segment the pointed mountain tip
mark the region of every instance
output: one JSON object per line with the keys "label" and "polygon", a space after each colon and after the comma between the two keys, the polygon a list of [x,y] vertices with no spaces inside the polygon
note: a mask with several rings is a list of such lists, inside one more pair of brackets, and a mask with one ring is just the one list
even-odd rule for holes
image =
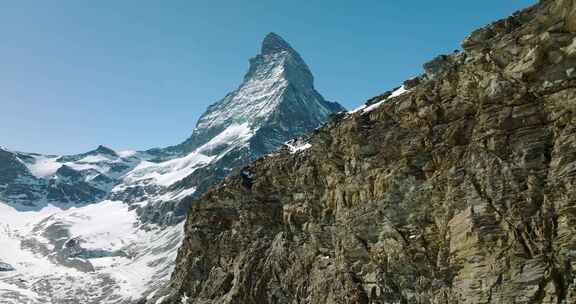
{"label": "pointed mountain tip", "polygon": [[100,153],[107,154],[115,156],[117,155],[115,151],[114,150],[103,145],[99,145],[94,151]]}
{"label": "pointed mountain tip", "polygon": [[284,51],[293,51],[292,47],[280,36],[273,32],[269,32],[265,37],[262,43],[262,48],[261,52],[264,56],[264,54],[269,54],[276,53]]}

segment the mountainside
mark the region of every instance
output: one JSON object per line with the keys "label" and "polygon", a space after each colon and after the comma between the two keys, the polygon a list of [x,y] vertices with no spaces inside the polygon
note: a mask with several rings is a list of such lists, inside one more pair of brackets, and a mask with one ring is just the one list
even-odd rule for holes
{"label": "mountainside", "polygon": [[[236,143],[226,138],[231,134],[253,134],[245,140],[249,143],[249,156],[253,159],[273,151],[296,134],[301,134],[318,127],[333,113],[345,110],[339,104],[326,101],[314,88],[313,76],[308,67],[297,52],[285,41],[275,33],[270,33],[263,40],[260,54],[250,60],[250,66],[242,84],[234,91],[218,102],[210,106],[200,118],[196,128],[190,138],[180,145],[164,149],[165,153],[179,153],[197,150],[207,155],[215,155]],[[214,138],[222,139],[214,142]]]}
{"label": "mountainside", "polygon": [[114,185],[120,182],[123,176],[132,169],[140,162],[141,158],[131,153],[117,154],[115,151],[100,145],[97,149],[83,154],[64,156],[43,155],[32,153],[15,152],[4,148],[0,148],[0,200],[10,203],[20,209],[27,210],[38,210],[50,204],[64,208],[68,208],[94,202],[105,198]]}
{"label": "mountainside", "polygon": [[129,303],[144,295],[148,295],[166,283],[172,270],[177,250],[182,240],[183,220],[194,198],[234,170],[263,155],[278,148],[290,139],[321,126],[332,113],[343,110],[339,104],[325,101],[314,88],[312,74],[297,52],[276,34],[269,34],[264,40],[261,54],[250,61],[250,68],[239,88],[212,106],[203,114],[190,138],[180,145],[138,152],[134,151],[117,152],[102,146],[84,154],[65,156],[51,156],[0,149],[0,249],[0,302],[15,303]]}
{"label": "mountainside", "polygon": [[[166,148],[149,150],[147,154],[154,155],[156,164],[147,162],[129,174],[122,184],[113,191],[111,198],[133,202],[151,201],[139,211],[144,220],[169,224],[183,220],[191,202],[214,184],[236,169],[276,149],[292,138],[310,131],[322,125],[331,114],[345,110],[339,104],[326,101],[314,88],[312,75],[308,67],[297,52],[277,34],[271,33],[264,38],[260,54],[250,60],[250,67],[240,87],[211,106],[200,118],[190,138],[178,145]],[[186,193],[187,200],[165,199],[167,194],[169,198],[174,193]]]}
{"label": "mountainside", "polygon": [[342,114],[331,123],[289,147],[257,161],[212,188],[193,205],[185,225],[185,239],[180,250],[170,288],[149,299],[150,303],[562,303],[575,303],[576,208],[576,2],[572,0],[548,0],[473,32],[463,43],[464,52],[440,56],[425,65],[426,74],[406,82],[400,89],[381,95],[353,113]]}

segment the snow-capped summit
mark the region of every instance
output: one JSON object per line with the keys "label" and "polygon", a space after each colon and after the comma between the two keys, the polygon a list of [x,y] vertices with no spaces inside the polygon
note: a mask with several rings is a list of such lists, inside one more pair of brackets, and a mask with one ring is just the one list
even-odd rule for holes
{"label": "snow-capped summit", "polygon": [[174,146],[146,151],[152,157],[139,165],[124,178],[124,182],[115,187],[109,198],[140,204],[142,208],[140,214],[143,219],[166,223],[178,222],[185,215],[192,198],[197,197],[214,184],[222,179],[232,171],[261,156],[274,151],[291,139],[316,128],[325,122],[331,114],[343,110],[340,104],[326,101],[314,88],[314,79],[308,66],[297,52],[283,39],[275,33],[270,33],[263,40],[260,53],[250,60],[249,68],[238,88],[210,106],[200,118],[190,137],[182,143]]}
{"label": "snow-capped summit", "polygon": [[188,153],[206,144],[214,138],[230,132],[229,128],[238,129],[242,125],[251,136],[243,136],[244,140],[236,144],[248,146],[250,158],[257,157],[274,150],[284,142],[307,131],[314,129],[324,122],[330,114],[344,109],[339,104],[326,101],[314,88],[313,77],[307,65],[296,51],[283,39],[275,33],[270,33],[263,40],[260,53],[250,60],[250,66],[241,85],[234,91],[228,94],[221,100],[211,105],[205,113],[201,116],[193,133],[184,143],[166,149],[169,155],[175,152]]}
{"label": "snow-capped summit", "polygon": [[200,118],[191,136],[181,144],[162,149],[154,149],[146,152],[155,157],[149,162],[144,162],[125,178],[125,182],[114,189],[111,198],[136,203],[146,201],[145,209],[141,214],[143,218],[171,222],[180,220],[185,215],[191,200],[182,201],[183,193],[190,197],[196,197],[234,170],[261,156],[274,151],[291,139],[316,128],[325,122],[331,114],[343,110],[340,104],[326,101],[314,88],[314,80],[309,68],[299,54],[283,39],[275,33],[270,33],[264,39],[261,46],[261,52],[250,60],[249,68],[238,88],[210,106]]}

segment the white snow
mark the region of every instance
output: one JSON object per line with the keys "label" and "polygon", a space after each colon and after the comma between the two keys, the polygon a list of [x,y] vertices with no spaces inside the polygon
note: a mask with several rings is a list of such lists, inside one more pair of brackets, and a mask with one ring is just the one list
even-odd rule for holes
{"label": "white snow", "polygon": [[379,107],[384,103],[390,99],[401,95],[410,91],[406,90],[404,86],[401,86],[401,87],[392,92],[392,94],[388,97],[376,103],[371,105],[364,108],[362,112],[365,113],[371,112]]}
{"label": "white snow", "polygon": [[360,111],[364,109],[365,107],[366,109],[366,105],[364,104],[362,105],[357,108],[353,110],[348,112],[348,113],[352,114],[350,113],[355,113]]}
{"label": "white snow", "polygon": [[109,161],[113,160],[111,158],[101,154],[96,154],[98,155],[88,155],[78,161],[78,162],[85,163],[97,163],[102,162]]}
{"label": "white snow", "polygon": [[63,222],[70,225],[69,229],[72,238],[79,238],[83,240],[82,247],[88,249],[119,250],[128,243],[135,241],[135,234],[137,218],[136,213],[128,211],[128,205],[119,201],[105,201],[100,203],[90,205],[80,208],[72,208],[56,215]]}
{"label": "white snow", "polygon": [[168,192],[160,196],[156,199],[154,200],[159,201],[174,201],[182,199],[196,192],[196,187],[191,187],[193,188],[189,188],[178,191],[174,191]]}
{"label": "white snow", "polygon": [[121,151],[117,152],[118,155],[123,158],[126,158],[130,157],[135,156],[139,153],[138,152],[134,150],[124,150],[126,151]]}
{"label": "white snow", "polygon": [[186,177],[200,167],[210,163],[214,158],[214,156],[208,156],[195,152],[194,152],[184,157],[178,158],[164,162],[156,163],[145,161],[141,162],[137,167],[124,178],[124,183],[125,184],[115,190],[119,190],[127,185],[134,184],[143,181],[153,182],[155,184],[163,186],[169,186]]}
{"label": "white snow", "polygon": [[233,124],[220,133],[214,137],[208,142],[196,150],[197,153],[208,154],[213,150],[224,145],[231,146],[239,147],[240,146],[253,136],[253,132],[247,123],[242,124]]}
{"label": "white snow", "polygon": [[[113,172],[110,170],[112,165],[122,163],[129,168],[137,165],[140,159],[136,158],[125,159],[101,154],[92,155],[88,155],[76,161],[62,162],[60,156],[49,156],[34,154],[25,154],[33,158],[32,160],[26,159],[22,162],[28,169],[32,175],[40,179],[47,179],[52,177],[61,167],[65,165],[77,171],[96,170],[91,174],[85,174],[86,181],[88,181],[99,173],[104,174],[111,178],[118,178],[127,172]],[[125,155],[130,154],[126,152]]]}
{"label": "white snow", "polygon": [[290,153],[293,154],[303,151],[312,147],[313,146],[309,143],[293,144],[289,142],[285,143],[285,145],[290,149]]}
{"label": "white snow", "polygon": [[281,100],[282,92],[287,88],[287,80],[282,76],[284,72],[283,58],[277,58],[277,60],[271,60],[258,65],[252,76],[245,82],[234,92],[226,97],[219,105],[217,110],[209,113],[200,120],[198,126],[199,129],[215,127],[237,117],[241,117],[247,121],[253,121],[260,117],[265,117],[276,108]]}
{"label": "white snow", "polygon": [[157,228],[150,231],[139,229],[136,233],[137,240],[125,247],[134,255],[131,259],[120,258],[110,263],[111,266],[101,270],[102,273],[108,274],[115,279],[124,297],[129,297],[136,298],[141,297],[148,291],[159,285],[167,282],[174,268],[174,262],[183,237],[183,222],[179,224],[162,229]]}
{"label": "white snow", "polygon": [[106,172],[108,168],[104,168],[95,164],[83,163],[79,163],[67,162],[69,163],[64,163],[69,167],[70,167],[75,170],[79,171],[88,170],[95,170],[101,173],[105,173],[105,170]]}
{"label": "white snow", "polygon": [[[78,208],[63,210],[50,206],[38,211],[22,212],[0,201],[0,260],[14,266],[16,271],[0,273],[0,302],[5,303],[56,304],[72,296],[80,303],[94,297],[105,297],[99,303],[118,303],[117,295],[125,299],[138,299],[167,281],[173,269],[173,264],[183,236],[183,223],[164,229],[152,227],[148,230],[138,229],[138,223],[134,210],[129,210],[128,205],[119,202],[105,201],[100,203]],[[90,273],[86,273],[52,262],[48,256],[32,252],[20,246],[22,239],[42,239],[43,228],[55,223],[60,223],[69,229],[70,234],[83,240],[80,246],[87,248],[126,251],[130,256],[105,257],[88,260],[97,271]]]}
{"label": "white snow", "polygon": [[37,177],[42,178],[48,177],[54,174],[63,164],[56,161],[58,157],[50,156],[34,156],[35,162],[31,164],[24,162],[28,169],[33,175]]}
{"label": "white snow", "polygon": [[[143,161],[131,172],[124,177],[124,183],[114,190],[119,191],[131,185],[137,184],[141,182],[150,183],[162,186],[169,186],[188,176],[199,168],[207,165],[216,159],[224,155],[231,149],[240,147],[246,144],[253,134],[253,129],[252,131],[247,122],[242,124],[233,124],[214,137],[208,142],[186,156],[158,163]],[[223,147],[228,147],[224,151],[220,151],[217,155],[210,155],[217,149]],[[181,197],[185,196],[183,193]]]}

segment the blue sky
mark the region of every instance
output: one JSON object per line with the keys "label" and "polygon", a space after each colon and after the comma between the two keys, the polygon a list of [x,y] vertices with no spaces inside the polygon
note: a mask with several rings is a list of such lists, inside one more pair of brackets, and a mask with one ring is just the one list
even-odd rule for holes
{"label": "blue sky", "polygon": [[301,54],[315,75],[317,89],[327,98],[351,108],[421,72],[421,65],[436,55],[453,51],[470,31],[536,2],[527,0],[441,1],[384,1],[302,0],[280,1],[250,0],[220,1],[172,0],[168,1],[128,0],[72,0],[18,1],[0,0],[0,144],[14,150],[58,154],[83,152],[102,144],[118,149],[143,149],[179,143],[191,133],[196,121],[208,105],[220,99],[239,84],[248,66],[248,59],[258,52],[260,43],[265,34],[272,31],[281,35]]}

